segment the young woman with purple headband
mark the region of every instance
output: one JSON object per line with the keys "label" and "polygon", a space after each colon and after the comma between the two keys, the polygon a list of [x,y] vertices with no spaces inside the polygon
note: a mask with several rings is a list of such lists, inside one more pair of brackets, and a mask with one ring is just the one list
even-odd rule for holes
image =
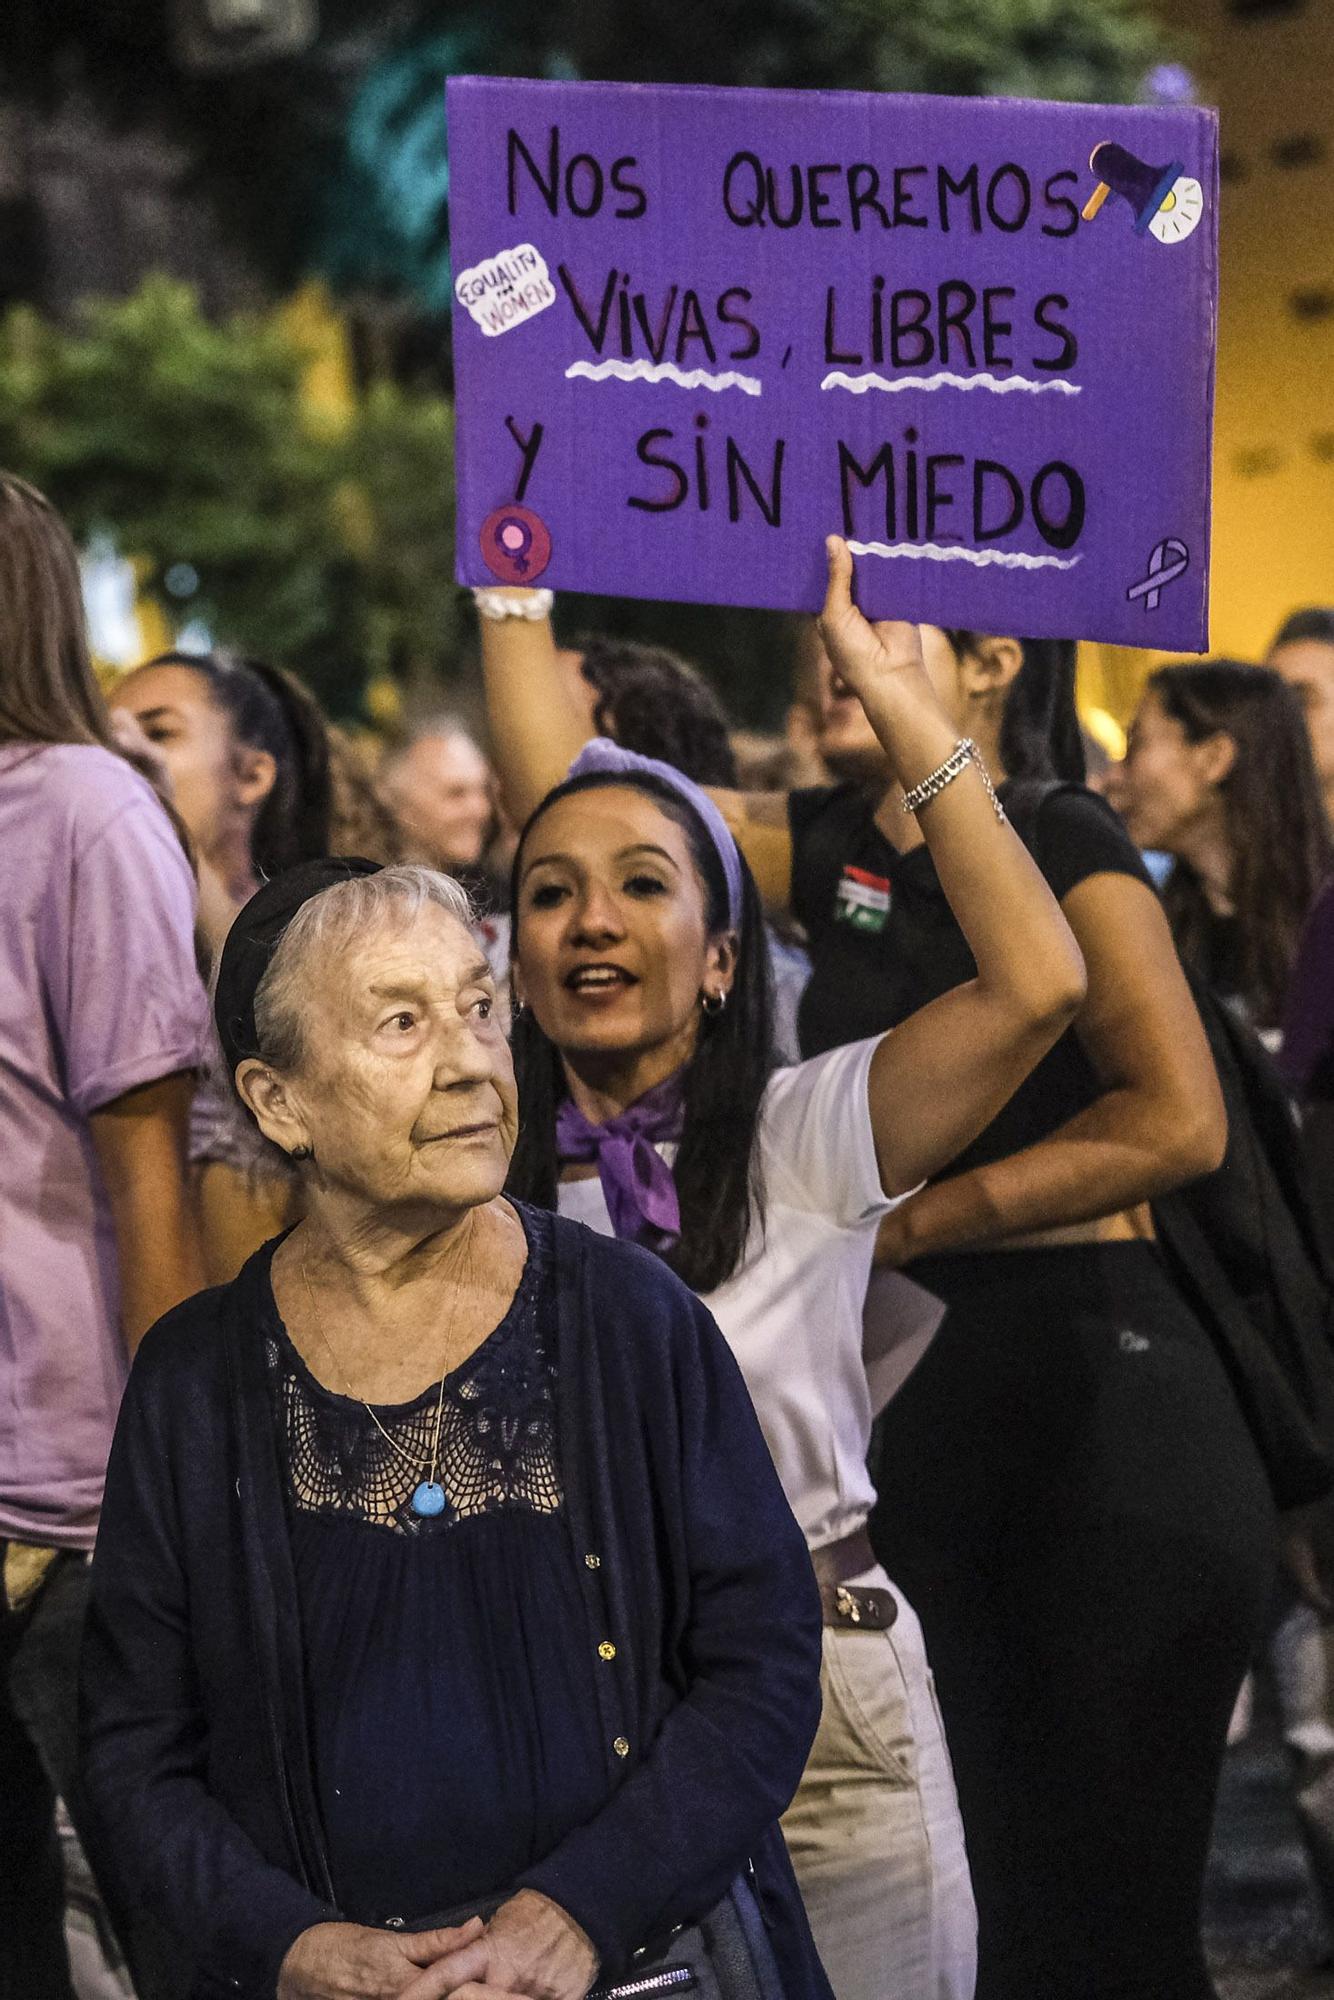
{"label": "young woman with purple headband", "polygon": [[890,1035],[850,1045],[790,1069],[772,1069],[761,910],[752,877],[715,805],[674,769],[600,741],[587,748],[526,824],[513,869],[515,1056],[522,1116],[509,1185],[515,1195],[654,1248],[708,1304],[740,1362],[786,1493],[810,1546],[824,1601],[824,1719],[785,1830],[820,1952],[840,2000],[968,2000],[974,1987],[974,1916],[953,1784],[915,1613],[873,1558],[865,1527],[874,1496],[865,1465],[873,1408],[862,1351],[862,1308],[879,1222],[983,1128],[1070,1022],[1084,994],[1084,963],[1057,904],[1000,809],[970,744],[958,741],[926,673],[916,626],[866,623],[851,602],[852,555],[833,539],[823,635],[840,673],[859,695],[920,824],[977,964],[976,978],[923,1008]]}

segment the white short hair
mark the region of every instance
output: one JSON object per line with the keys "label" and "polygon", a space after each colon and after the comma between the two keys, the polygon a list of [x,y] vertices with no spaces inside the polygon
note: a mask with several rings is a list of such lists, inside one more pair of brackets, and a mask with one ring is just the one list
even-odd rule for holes
{"label": "white short hair", "polygon": [[410,863],[385,867],[374,874],[350,877],[311,897],[297,912],[284,931],[255,993],[254,1010],[258,1046],[263,1060],[277,1070],[289,1072],[299,1066],[303,1057],[302,1000],[328,965],[352,941],[393,920],[398,925],[432,903],[467,928],[475,917],[467,892],[456,879],[427,865]]}

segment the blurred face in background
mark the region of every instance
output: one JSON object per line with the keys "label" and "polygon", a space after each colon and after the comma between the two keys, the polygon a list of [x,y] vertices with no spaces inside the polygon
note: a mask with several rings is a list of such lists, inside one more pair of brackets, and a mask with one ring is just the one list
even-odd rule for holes
{"label": "blurred face in background", "polygon": [[399,823],[411,857],[448,870],[475,866],[480,861],[496,813],[490,766],[474,742],[462,732],[421,736],[391,763],[380,789]]}
{"label": "blurred face in background", "polygon": [[1275,669],[1295,692],[1302,703],[1314,758],[1329,811],[1334,815],[1334,645],[1318,639],[1298,639],[1273,647],[1265,664]]}
{"label": "blurred face in background", "polygon": [[[820,755],[837,779],[889,783],[888,762],[857,695],[839,678],[822,646],[818,648],[817,675]],[[950,717],[963,735],[968,714],[968,688],[963,666],[942,629],[925,624],[920,627],[924,663],[936,692]]]}
{"label": "blurred face in background", "polygon": [[110,695],[111,709],[133,716],[169,775],[173,801],[201,857],[210,862],[226,857],[233,849],[248,851],[249,831],[261,804],[272,788],[278,771],[272,754],[237,742],[229,715],[213,700],[205,675],[188,667],[172,664],[142,668],[123,676]]}
{"label": "blurred face in background", "polygon": [[817,640],[815,658],[815,711],[817,719],[817,746],[819,754],[837,781],[890,782],[889,765],[858,697],[836,673],[823,646]]}
{"label": "blurred face in background", "polygon": [[1119,769],[1114,802],[1139,848],[1180,855],[1196,847],[1201,833],[1222,826],[1223,810],[1219,788],[1236,755],[1233,740],[1221,732],[1192,744],[1180,722],[1168,713],[1152,691],[1144,697],[1129,730],[1126,758]]}

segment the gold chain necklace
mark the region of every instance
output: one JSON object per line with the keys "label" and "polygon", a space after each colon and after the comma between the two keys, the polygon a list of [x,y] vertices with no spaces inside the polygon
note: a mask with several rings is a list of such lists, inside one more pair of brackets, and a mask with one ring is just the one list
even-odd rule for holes
{"label": "gold chain necklace", "polygon": [[[334,1351],[318,1315],[303,1253],[301,1263],[302,1278],[315,1327],[337,1372],[343,1379],[348,1397],[360,1402],[386,1443],[415,1472],[419,1470],[422,1475],[411,1496],[412,1511],[419,1516],[427,1518],[437,1516],[445,1510],[446,1498],[439,1477],[439,1453],[442,1424],[445,1383],[448,1371],[442,1369],[430,1458],[418,1467],[416,1459],[391,1436],[370,1404],[353,1390],[344,1368]],[[462,1281],[456,1280],[450,1314],[457,1306]]]}

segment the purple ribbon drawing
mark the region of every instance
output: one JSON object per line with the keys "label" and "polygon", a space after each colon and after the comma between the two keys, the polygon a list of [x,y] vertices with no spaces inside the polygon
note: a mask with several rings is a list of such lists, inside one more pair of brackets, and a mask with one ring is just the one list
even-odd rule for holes
{"label": "purple ribbon drawing", "polygon": [[1174,537],[1162,539],[1155,547],[1149,559],[1147,574],[1128,589],[1126,595],[1130,601],[1143,597],[1146,613],[1157,609],[1164,588],[1185,573],[1189,565],[1189,552],[1185,543]]}

